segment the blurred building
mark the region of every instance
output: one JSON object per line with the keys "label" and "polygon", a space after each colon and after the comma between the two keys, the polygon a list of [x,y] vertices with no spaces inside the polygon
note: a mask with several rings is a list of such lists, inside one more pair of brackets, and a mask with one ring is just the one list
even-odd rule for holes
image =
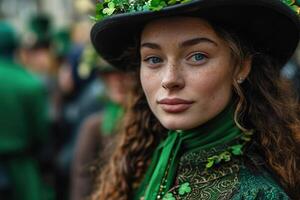
{"label": "blurred building", "polygon": [[93,3],[91,3],[95,1],[89,0],[50,0],[52,1],[46,0],[0,0],[0,17],[1,19],[5,18],[14,23],[20,30],[24,30],[28,20],[29,20],[30,16],[40,13],[45,13],[52,17],[55,27],[62,27],[67,26],[71,24],[76,20],[84,18],[88,19],[88,14],[93,8]]}

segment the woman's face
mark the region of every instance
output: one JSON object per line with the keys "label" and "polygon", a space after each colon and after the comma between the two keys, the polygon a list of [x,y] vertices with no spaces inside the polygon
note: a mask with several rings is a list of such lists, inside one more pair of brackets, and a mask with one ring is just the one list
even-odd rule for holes
{"label": "woman's face", "polygon": [[133,79],[131,75],[129,74],[118,72],[110,72],[103,75],[102,78],[104,81],[105,85],[107,89],[107,94],[111,100],[118,104],[125,105],[127,99],[127,95],[126,95],[132,86],[133,82],[132,79]]}
{"label": "woman's face", "polygon": [[142,87],[145,93],[147,100],[152,111],[165,128],[173,130],[185,130],[197,127],[211,119],[223,110],[231,99],[234,68],[230,49],[226,42],[219,37],[208,23],[200,18],[188,17],[175,17],[173,18],[161,19],[153,21],[146,25],[142,33],[140,46],[141,62],[140,75]]}

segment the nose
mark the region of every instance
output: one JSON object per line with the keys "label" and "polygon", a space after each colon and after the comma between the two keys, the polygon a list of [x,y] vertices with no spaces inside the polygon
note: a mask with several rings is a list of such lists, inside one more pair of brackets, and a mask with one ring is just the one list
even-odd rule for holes
{"label": "nose", "polygon": [[185,82],[182,70],[174,65],[168,65],[162,75],[162,79],[161,84],[164,89],[172,90],[181,89],[185,86]]}

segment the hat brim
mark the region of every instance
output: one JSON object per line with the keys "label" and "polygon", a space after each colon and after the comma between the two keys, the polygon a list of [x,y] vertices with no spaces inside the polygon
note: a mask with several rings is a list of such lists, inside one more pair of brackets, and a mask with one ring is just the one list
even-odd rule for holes
{"label": "hat brim", "polygon": [[137,36],[145,24],[150,21],[157,18],[169,16],[191,15],[208,18],[235,29],[246,36],[257,50],[262,51],[276,59],[280,65],[284,65],[292,55],[296,48],[299,40],[300,30],[299,18],[290,8],[278,0],[210,0],[196,0],[188,3],[171,6],[159,11],[152,11],[118,14],[107,18],[95,24],[91,31],[91,41],[98,53],[111,64],[120,69],[127,70],[131,68],[132,58],[123,54],[136,42]]}

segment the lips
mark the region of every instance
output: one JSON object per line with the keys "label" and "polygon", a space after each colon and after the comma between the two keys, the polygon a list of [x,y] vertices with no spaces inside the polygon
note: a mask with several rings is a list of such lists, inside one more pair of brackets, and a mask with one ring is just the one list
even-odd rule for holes
{"label": "lips", "polygon": [[195,102],[186,100],[182,99],[176,98],[169,99],[171,98],[166,98],[159,101],[158,102],[158,103],[165,112],[172,113],[178,113],[183,112],[191,107],[191,105]]}

